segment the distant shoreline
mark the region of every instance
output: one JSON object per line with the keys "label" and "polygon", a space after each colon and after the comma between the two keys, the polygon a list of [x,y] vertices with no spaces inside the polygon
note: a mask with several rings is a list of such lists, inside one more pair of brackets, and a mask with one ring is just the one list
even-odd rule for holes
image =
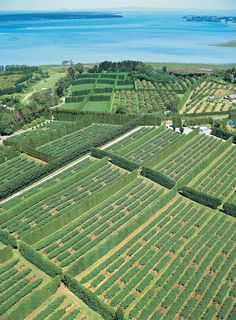
{"label": "distant shoreline", "polygon": [[212,46],[221,47],[228,47],[233,48],[231,47],[236,47],[236,40],[232,40],[234,41],[230,41],[214,44],[212,44]]}
{"label": "distant shoreline", "polygon": [[123,18],[123,15],[117,13],[95,12],[46,12],[44,13],[17,13],[13,14],[9,13],[0,13],[0,22],[14,22],[33,21],[64,20],[71,20],[92,19],[104,19],[119,18]]}

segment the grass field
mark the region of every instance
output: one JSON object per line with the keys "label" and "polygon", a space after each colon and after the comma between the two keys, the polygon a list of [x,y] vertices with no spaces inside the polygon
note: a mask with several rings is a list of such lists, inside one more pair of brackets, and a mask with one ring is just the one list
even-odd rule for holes
{"label": "grass field", "polygon": [[93,102],[91,101],[87,103],[84,108],[83,111],[98,112],[110,112],[110,102],[105,101]]}

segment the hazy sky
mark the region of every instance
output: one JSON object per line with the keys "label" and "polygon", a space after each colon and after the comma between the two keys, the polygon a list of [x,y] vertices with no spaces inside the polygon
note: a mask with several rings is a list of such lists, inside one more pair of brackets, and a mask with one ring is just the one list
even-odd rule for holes
{"label": "hazy sky", "polygon": [[37,0],[39,1],[31,0],[0,0],[0,11],[9,10],[17,11],[18,10],[59,10],[63,8],[70,9],[85,9],[106,8],[108,9],[113,8],[136,7],[154,7],[159,8],[182,9],[204,9],[209,10],[226,9],[224,10],[232,9],[236,10],[236,0],[169,0],[171,1],[163,0]]}

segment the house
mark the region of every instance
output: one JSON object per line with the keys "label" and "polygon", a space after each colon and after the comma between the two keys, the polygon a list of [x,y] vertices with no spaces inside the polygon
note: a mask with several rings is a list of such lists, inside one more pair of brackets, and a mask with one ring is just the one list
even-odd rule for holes
{"label": "house", "polygon": [[236,93],[231,93],[233,94],[229,94],[229,95],[224,97],[225,99],[233,101],[234,100],[236,100]]}

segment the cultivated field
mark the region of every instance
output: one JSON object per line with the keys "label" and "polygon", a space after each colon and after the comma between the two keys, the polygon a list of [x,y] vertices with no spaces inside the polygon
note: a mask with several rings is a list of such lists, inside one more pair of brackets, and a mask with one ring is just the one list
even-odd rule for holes
{"label": "cultivated field", "polygon": [[[117,320],[116,310],[121,308],[125,315],[124,319],[151,320],[181,320],[200,319],[235,320],[236,278],[235,258],[236,250],[235,207],[236,203],[236,149],[231,140],[227,141],[210,136],[200,135],[197,129],[180,134],[163,126],[142,126],[137,121],[123,125],[93,123],[91,115],[88,121],[57,121],[25,133],[11,138],[16,147],[2,147],[1,182],[8,192],[5,200],[0,203],[0,318],[4,320],[77,320]],[[18,146],[30,148],[31,157],[17,150]],[[117,81],[117,75],[110,74],[110,81]],[[45,154],[50,156],[46,162],[40,160]],[[30,180],[32,175],[36,176],[36,180]],[[104,80],[100,74],[97,79]],[[35,185],[29,186],[33,182],[37,181]]]}
{"label": "cultivated field", "polygon": [[166,150],[182,140],[184,136],[163,127],[157,128],[144,128],[136,132],[120,142],[114,145],[110,148],[108,150],[125,158],[138,163],[143,164],[154,157],[159,153]]}
{"label": "cultivated field", "polygon": [[235,146],[229,146],[229,148],[225,150],[225,152],[213,162],[200,174],[196,178],[190,185],[192,187],[200,191],[203,191],[214,196],[219,197],[225,200],[231,196],[234,197],[234,193],[236,188],[236,150]]}
{"label": "cultivated field", "polygon": [[113,250],[113,254],[108,255],[87,271],[77,277],[89,289],[99,295],[102,300],[114,307],[121,305],[131,319],[176,319],[183,318],[190,319],[194,317],[199,318],[204,315],[205,319],[227,319],[232,312],[235,296],[235,288],[232,282],[236,270],[234,265],[235,249],[235,228],[230,218],[223,217],[219,212],[214,213],[189,201],[176,197],[164,208],[153,215],[139,230],[134,232],[131,237]]}
{"label": "cultivated field", "polygon": [[227,111],[234,107],[233,102],[224,98],[226,96],[236,91],[235,85],[227,83],[219,83],[209,80],[203,82],[195,89],[191,93],[186,103],[180,111],[181,114],[196,113],[212,112]]}

